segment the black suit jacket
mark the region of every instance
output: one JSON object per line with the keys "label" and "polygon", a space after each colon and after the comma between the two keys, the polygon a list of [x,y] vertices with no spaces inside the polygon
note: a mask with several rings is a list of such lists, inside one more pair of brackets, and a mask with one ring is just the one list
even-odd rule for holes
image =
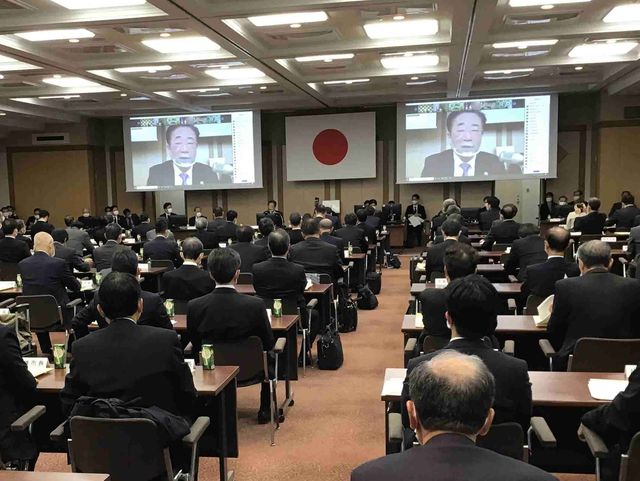
{"label": "black suit jacket", "polygon": [[197,230],[194,235],[197,238],[202,242],[204,249],[214,249],[219,247],[219,241],[218,237],[215,232],[211,232],[206,230]]}
{"label": "black suit jacket", "polygon": [[144,244],[144,260],[171,260],[177,268],[183,263],[183,261],[180,255],[180,249],[177,243],[164,237],[159,236]]}
{"label": "black suit jacket", "polygon": [[552,218],[560,218],[565,219],[568,215],[570,213],[574,210],[572,206],[568,204],[563,205],[557,204],[551,214]]}
{"label": "black suit jacket", "polygon": [[614,212],[606,221],[606,225],[616,225],[616,229],[629,229],[634,226],[634,223],[636,216],[640,215],[640,210],[634,205],[630,206],[624,207]]}
{"label": "black suit jacket", "polygon": [[512,245],[510,253],[505,264],[505,272],[510,275],[517,275],[518,280],[522,283],[526,268],[530,265],[537,264],[543,262],[547,259],[547,255],[544,249],[544,240],[537,234],[515,240]]}
{"label": "black suit jacket", "polygon": [[[121,250],[129,249],[129,247],[118,243],[114,240],[110,240],[101,246],[94,249],[93,256],[96,269],[98,272],[105,269],[111,268],[111,263],[114,253]],[[146,243],[144,247],[146,251]]]}
{"label": "black suit jacket", "polygon": [[318,238],[313,237],[309,237],[303,241],[291,247],[289,257],[292,262],[302,265],[307,273],[324,273],[330,275],[334,283],[344,275],[340,258],[340,254],[335,246],[327,243]]}
{"label": "black suit jacket", "polygon": [[344,255],[345,245],[344,240],[340,237],[331,235],[327,233],[325,233],[320,236],[320,239],[330,244],[336,246],[340,254],[342,259]]}
{"label": "black suit jacket", "polygon": [[252,272],[254,264],[261,262],[269,258],[270,254],[268,250],[263,246],[245,242],[240,242],[231,245],[230,248],[238,252],[241,258],[241,264],[240,268],[241,272]]}
{"label": "black suit jacket", "polygon": [[377,240],[376,230],[370,225],[365,222],[361,223],[357,223],[356,227],[360,228],[364,233],[367,239],[366,248],[361,252],[365,253],[367,252],[369,244],[376,244]]}
{"label": "black suit jacket", "polygon": [[491,209],[480,212],[479,217],[479,226],[482,231],[486,231],[490,230],[491,226],[492,226],[493,222],[500,219],[500,209]]}
{"label": "black suit jacket", "polygon": [[32,459],[37,451],[25,433],[12,433],[9,428],[11,424],[33,406],[36,394],[36,380],[29,372],[23,359],[14,328],[0,324],[0,452],[5,460],[22,459]]}
{"label": "black suit jacket", "polygon": [[351,481],[516,481],[558,481],[555,477],[531,465],[477,446],[468,438],[463,435],[451,433],[438,434],[426,444],[400,453],[388,455],[363,464],[352,471]]}
{"label": "black suit jacket", "polygon": [[162,277],[162,289],[164,292],[164,298],[182,301],[189,301],[209,293],[214,289],[215,284],[208,272],[196,266],[188,264],[183,264],[180,268],[164,273]]}
{"label": "black suit jacket", "polygon": [[421,350],[424,339],[427,335],[448,338],[451,336],[451,332],[447,325],[445,314],[447,310],[447,293],[446,289],[436,289],[430,288],[422,291],[418,296],[423,317],[423,322],[424,328],[419,337],[418,344]]}
{"label": "black suit jacket", "polygon": [[[532,404],[532,394],[529,380],[527,363],[525,361],[494,350],[486,345],[481,339],[474,340],[468,339],[457,339],[451,341],[444,349],[453,350],[468,355],[478,356],[485,364],[494,377],[496,384],[496,394],[493,408],[497,412],[493,423],[518,422],[526,433],[530,423]],[[407,369],[407,374],[403,388],[403,418],[405,427],[409,427],[405,406],[406,400],[410,399],[408,385],[409,374],[422,362],[430,360],[444,351],[440,350],[410,360]]]}
{"label": "black suit jacket", "polygon": [[236,234],[237,226],[234,222],[226,221],[217,231],[217,236],[224,242],[228,242],[228,239],[236,240]]}
{"label": "black suit jacket", "polygon": [[53,295],[57,300],[59,305],[63,307],[70,301],[66,289],[75,292],[80,292],[80,283],[67,268],[65,261],[55,257],[50,257],[44,252],[38,251],[32,256],[21,261],[18,266],[23,282],[23,295],[27,296],[32,295]]}
{"label": "black suit jacket", "polygon": [[620,202],[614,202],[609,212],[608,217],[611,217],[615,211],[622,208],[622,203]]}
{"label": "black suit jacket", "polygon": [[503,220],[501,221],[495,221],[488,233],[482,245],[482,250],[491,250],[494,243],[511,243],[519,238],[518,233],[520,226],[520,224],[512,220]]}
{"label": "black suit jacket", "polygon": [[225,227],[227,221],[224,219],[219,217],[213,219],[209,222],[208,223],[207,230],[211,232],[217,232]]}
{"label": "black suit jacket", "polygon": [[135,239],[138,236],[140,236],[142,241],[144,242],[146,240],[146,236],[147,232],[154,229],[154,225],[149,222],[148,223],[144,222],[146,223],[141,223],[135,226],[132,230],[132,235]]}
{"label": "black suit jacket", "polygon": [[566,277],[576,277],[580,275],[579,268],[575,262],[569,262],[560,257],[552,257],[543,262],[527,266],[522,277],[523,284],[521,289],[524,299],[530,294],[545,298],[555,293],[555,286],[556,282]]}
{"label": "black suit jacket", "polygon": [[597,212],[591,212],[585,216],[576,218],[574,225],[573,231],[580,232],[583,234],[602,234],[604,226],[606,221],[606,217],[604,214]]}
{"label": "black suit jacket", "polygon": [[[423,171],[421,177],[454,177],[454,157],[452,148],[442,152],[431,155],[425,158]],[[504,165],[497,156],[486,152],[478,152],[475,161],[475,175],[472,177],[483,177],[487,175],[498,175],[506,173]]]}
{"label": "black suit jacket", "polygon": [[275,340],[267,314],[264,302],[256,297],[239,294],[235,289],[227,288],[216,288],[213,292],[202,297],[190,301],[188,305],[187,326],[190,338],[193,344],[193,353],[199,353],[202,341],[230,341],[246,339],[251,336],[258,336],[262,341],[264,350],[271,350],[275,344]]}
{"label": "black suit jacket", "polygon": [[52,224],[44,221],[39,220],[32,225],[30,230],[30,234],[33,240],[38,232],[46,232],[51,234],[55,228]]}
{"label": "black suit jacket", "polygon": [[552,201],[551,205],[545,202],[539,206],[539,218],[541,221],[546,220],[554,215],[557,207],[557,203]]}
{"label": "black suit jacket", "polygon": [[303,241],[304,239],[301,229],[290,229],[286,232],[288,232],[290,239],[290,245],[294,245],[298,243]]}
{"label": "black suit jacket", "polygon": [[306,285],[306,275],[303,267],[299,265],[282,258],[272,258],[265,261],[258,263],[253,266],[253,284],[257,295],[262,297],[271,299],[280,298],[296,298],[299,306],[304,308],[305,303],[304,292]]}
{"label": "black suit jacket", "polygon": [[334,235],[343,239],[345,245],[351,243],[352,247],[359,247],[364,253],[368,247],[365,237],[365,232],[357,226],[346,225],[342,228],[334,231]]}
{"label": "black suit jacket", "polygon": [[418,215],[420,218],[425,219],[427,218],[426,211],[424,206],[420,204],[417,204],[414,209],[414,205],[408,205],[405,210],[405,217],[409,217],[413,215]]}
{"label": "black suit jacket", "polygon": [[[141,291],[141,297],[143,301],[143,310],[137,324],[167,329],[174,329],[165,307],[163,299],[157,294],[145,291]],[[78,312],[72,321],[72,326],[77,338],[83,337],[89,333],[88,326],[95,321],[101,329],[108,325],[107,321],[99,314],[97,307],[100,302],[99,294],[97,290],[93,299],[83,308]]]}
{"label": "black suit jacket", "polygon": [[447,239],[442,242],[435,243],[427,249],[427,257],[426,255],[425,263],[427,278],[430,279],[433,272],[444,275],[444,260],[446,249],[457,244],[458,241],[451,239]]}
{"label": "black suit jacket", "polygon": [[16,240],[19,240],[26,243],[28,245],[29,249],[29,250],[33,249],[33,242],[32,238],[20,234],[16,236]]}
{"label": "black suit jacket", "polygon": [[31,255],[28,245],[24,242],[15,238],[6,236],[0,240],[0,262],[9,263],[17,263]]}
{"label": "black suit jacket", "polygon": [[[629,237],[627,242],[628,248],[627,255],[630,259],[634,259],[640,252],[640,226],[636,226],[631,229]],[[639,273],[638,268],[636,271],[638,275]]]}
{"label": "black suit jacket", "polygon": [[635,279],[623,278],[609,272],[603,268],[596,268],[578,277],[556,281],[553,311],[547,329],[552,342],[559,348],[557,356],[557,368],[563,368],[578,339],[585,337],[608,338],[633,338],[640,337],[640,283]]}
{"label": "black suit jacket", "polygon": [[118,398],[126,401],[141,398],[136,405],[145,406],[155,406],[175,414],[190,414],[194,405],[196,393],[191,373],[184,361],[182,350],[177,334],[172,330],[140,325],[128,319],[116,319],[105,328],[74,342],[70,371],[66,377],[64,387],[60,395],[64,413],[68,413],[80,396],[89,396],[103,398]]}
{"label": "black suit jacket", "polygon": [[[197,218],[196,216],[190,216],[188,220],[188,225],[191,226],[195,226],[195,222]],[[201,218],[207,219],[207,217],[205,216],[201,216]]]}
{"label": "black suit jacket", "polygon": [[69,248],[64,245],[54,241],[55,251],[55,257],[59,258],[65,261],[68,270],[72,273],[74,268],[81,272],[87,272],[90,270],[91,266],[85,262],[81,256],[77,254],[75,250]]}
{"label": "black suit jacket", "polygon": [[[169,160],[160,164],[155,165],[150,168],[147,183],[150,186],[172,186],[176,185],[173,161]],[[192,186],[201,185],[215,185],[220,183],[217,175],[210,166],[196,161],[193,166],[192,175],[193,175]]]}

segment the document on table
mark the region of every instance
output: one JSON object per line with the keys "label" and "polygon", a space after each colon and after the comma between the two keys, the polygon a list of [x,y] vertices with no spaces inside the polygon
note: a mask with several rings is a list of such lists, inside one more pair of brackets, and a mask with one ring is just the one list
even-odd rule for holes
{"label": "document on table", "polygon": [[16,282],[12,281],[0,281],[0,291],[5,290],[12,289],[16,288]]}
{"label": "document on table", "polygon": [[629,382],[625,380],[597,379],[590,379],[588,382],[588,386],[590,394],[594,399],[600,400],[611,401],[621,392],[625,390]]}
{"label": "document on table", "polygon": [[53,368],[48,366],[48,358],[23,358],[27,366],[30,373],[35,377],[37,377],[53,370]]}
{"label": "document on table", "polygon": [[411,215],[408,220],[409,220],[410,225],[413,227],[417,227],[421,225],[424,221],[425,220],[416,215]]}
{"label": "document on table", "polygon": [[306,290],[310,289],[313,285],[313,282],[308,278],[307,277],[306,287],[305,285],[305,290]]}
{"label": "document on table", "polygon": [[550,295],[537,307],[538,315],[534,315],[534,322],[537,327],[546,327],[552,312],[553,303],[554,299],[554,295]]}

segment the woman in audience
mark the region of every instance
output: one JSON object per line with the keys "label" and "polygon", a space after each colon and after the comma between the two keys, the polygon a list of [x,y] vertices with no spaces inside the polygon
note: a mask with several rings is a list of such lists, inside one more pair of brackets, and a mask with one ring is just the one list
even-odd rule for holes
{"label": "woman in audience", "polygon": [[586,206],[584,202],[576,202],[574,205],[574,210],[568,214],[566,221],[566,230],[572,230],[574,226],[575,219],[579,217],[583,217],[587,214],[586,210]]}

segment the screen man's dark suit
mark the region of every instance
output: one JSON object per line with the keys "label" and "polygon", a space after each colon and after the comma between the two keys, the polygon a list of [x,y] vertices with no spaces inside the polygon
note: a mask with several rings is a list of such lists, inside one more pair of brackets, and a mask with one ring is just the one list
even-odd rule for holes
{"label": "screen man's dark suit", "polygon": [[[179,186],[176,182],[173,160],[169,160],[160,164],[155,165],[150,168],[147,183],[150,186]],[[194,162],[192,172],[192,186],[201,185],[215,185],[220,183],[217,175],[210,166],[198,162]]]}
{"label": "screen man's dark suit", "polygon": [[[449,149],[442,152],[431,155],[425,158],[423,171],[421,177],[454,177],[454,158],[453,149]],[[478,152],[475,161],[475,175],[472,177],[480,177],[504,174],[506,173],[504,165],[497,156],[484,152]]]}

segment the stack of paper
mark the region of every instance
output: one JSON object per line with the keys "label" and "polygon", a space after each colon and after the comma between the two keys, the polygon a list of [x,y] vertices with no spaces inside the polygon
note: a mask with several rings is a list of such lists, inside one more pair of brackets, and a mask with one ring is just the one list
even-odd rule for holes
{"label": "stack of paper", "polygon": [[621,392],[625,390],[629,382],[625,380],[595,379],[589,379],[588,386],[590,394],[594,399],[600,400],[611,401]]}
{"label": "stack of paper", "polygon": [[403,386],[404,378],[392,378],[385,380],[382,390],[382,396],[396,396],[401,394]]}
{"label": "stack of paper", "polygon": [[140,272],[149,272],[149,267],[150,267],[148,263],[139,263],[138,265]]}
{"label": "stack of paper", "polygon": [[537,327],[546,327],[552,312],[553,303],[554,299],[554,295],[551,295],[545,299],[537,308],[538,314],[537,316],[534,316],[534,322]]}
{"label": "stack of paper", "polygon": [[12,289],[16,288],[16,282],[12,281],[0,281],[0,291],[5,290]]}

